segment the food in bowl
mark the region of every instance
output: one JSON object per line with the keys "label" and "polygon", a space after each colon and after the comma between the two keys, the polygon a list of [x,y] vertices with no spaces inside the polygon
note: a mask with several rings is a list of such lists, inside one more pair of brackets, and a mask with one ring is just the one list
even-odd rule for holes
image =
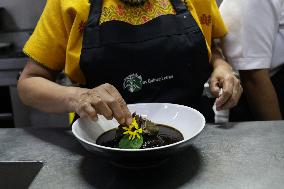
{"label": "food in bowl", "polygon": [[116,128],[112,129],[101,134],[95,142],[99,145],[115,148],[130,149],[142,149],[158,147],[167,145],[175,143],[180,141],[184,139],[182,133],[176,129],[170,126],[161,124],[157,124],[133,112],[132,118],[133,117],[132,123],[129,125],[120,125]]}

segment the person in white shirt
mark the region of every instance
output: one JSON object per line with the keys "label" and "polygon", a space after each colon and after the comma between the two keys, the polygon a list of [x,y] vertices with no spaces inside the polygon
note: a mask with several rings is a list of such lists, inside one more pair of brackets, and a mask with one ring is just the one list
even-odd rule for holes
{"label": "person in white shirt", "polygon": [[235,69],[239,71],[244,89],[244,93],[237,107],[230,110],[230,121],[276,120],[283,119],[284,113],[284,0],[224,0],[220,6],[220,10],[226,25],[228,26],[229,32],[222,41],[222,46],[226,59]]}

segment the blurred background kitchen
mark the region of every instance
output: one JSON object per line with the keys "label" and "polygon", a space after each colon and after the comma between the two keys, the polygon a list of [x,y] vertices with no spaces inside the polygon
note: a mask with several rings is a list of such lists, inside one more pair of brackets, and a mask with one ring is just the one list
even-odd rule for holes
{"label": "blurred background kitchen", "polygon": [[[46,0],[0,0],[0,127],[29,127],[33,126],[42,127],[64,127],[69,125],[69,114],[64,114],[60,115],[54,114],[43,113],[28,107],[27,107],[21,103],[17,93],[16,85],[18,76],[27,61],[27,57],[22,53],[22,49],[25,43],[31,35],[45,5]],[[64,78],[62,79],[59,78],[59,82],[65,82]],[[217,3],[220,4],[221,0],[217,0]]]}
{"label": "blurred background kitchen", "polygon": [[69,123],[69,119],[68,114],[58,115],[43,113],[27,107],[21,103],[17,94],[16,86],[17,78],[28,58],[22,53],[22,49],[25,43],[31,35],[45,5],[46,0],[0,0],[0,127],[28,127],[32,126],[43,127],[48,127],[67,126]]}

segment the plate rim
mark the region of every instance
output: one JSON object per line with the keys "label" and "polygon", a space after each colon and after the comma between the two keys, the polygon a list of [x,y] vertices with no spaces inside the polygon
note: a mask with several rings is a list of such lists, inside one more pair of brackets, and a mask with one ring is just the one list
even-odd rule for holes
{"label": "plate rim", "polygon": [[78,135],[75,131],[75,123],[79,122],[80,119],[84,119],[82,118],[78,118],[72,125],[72,132],[79,141],[89,145],[93,147],[100,148],[98,149],[105,150],[121,152],[135,152],[152,151],[159,150],[172,147],[172,146],[176,146],[180,144],[184,143],[192,139],[202,132],[201,131],[205,128],[206,122],[205,118],[202,113],[195,109],[184,105],[175,104],[171,103],[132,103],[134,104],[129,104],[126,106],[143,105],[147,105],[151,104],[164,105],[176,106],[185,108],[190,109],[194,111],[201,116],[202,120],[202,125],[196,134],[195,134],[190,138],[181,140],[181,141],[167,145],[158,147],[141,149],[124,149],[108,147],[100,145],[86,141],[86,140],[79,136]]}

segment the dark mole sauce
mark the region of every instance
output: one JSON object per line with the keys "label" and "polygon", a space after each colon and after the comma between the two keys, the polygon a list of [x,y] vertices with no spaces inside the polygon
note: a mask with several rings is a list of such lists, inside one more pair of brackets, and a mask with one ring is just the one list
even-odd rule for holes
{"label": "dark mole sauce", "polygon": [[[176,129],[166,125],[158,124],[159,130],[158,134],[155,136],[143,135],[143,143],[141,148],[140,149],[150,148],[163,146],[178,142],[184,139],[182,134],[177,130]],[[116,129],[113,129],[106,132],[99,136],[96,142],[97,144],[108,147],[117,148],[118,148],[118,146],[119,140],[115,139]]]}

